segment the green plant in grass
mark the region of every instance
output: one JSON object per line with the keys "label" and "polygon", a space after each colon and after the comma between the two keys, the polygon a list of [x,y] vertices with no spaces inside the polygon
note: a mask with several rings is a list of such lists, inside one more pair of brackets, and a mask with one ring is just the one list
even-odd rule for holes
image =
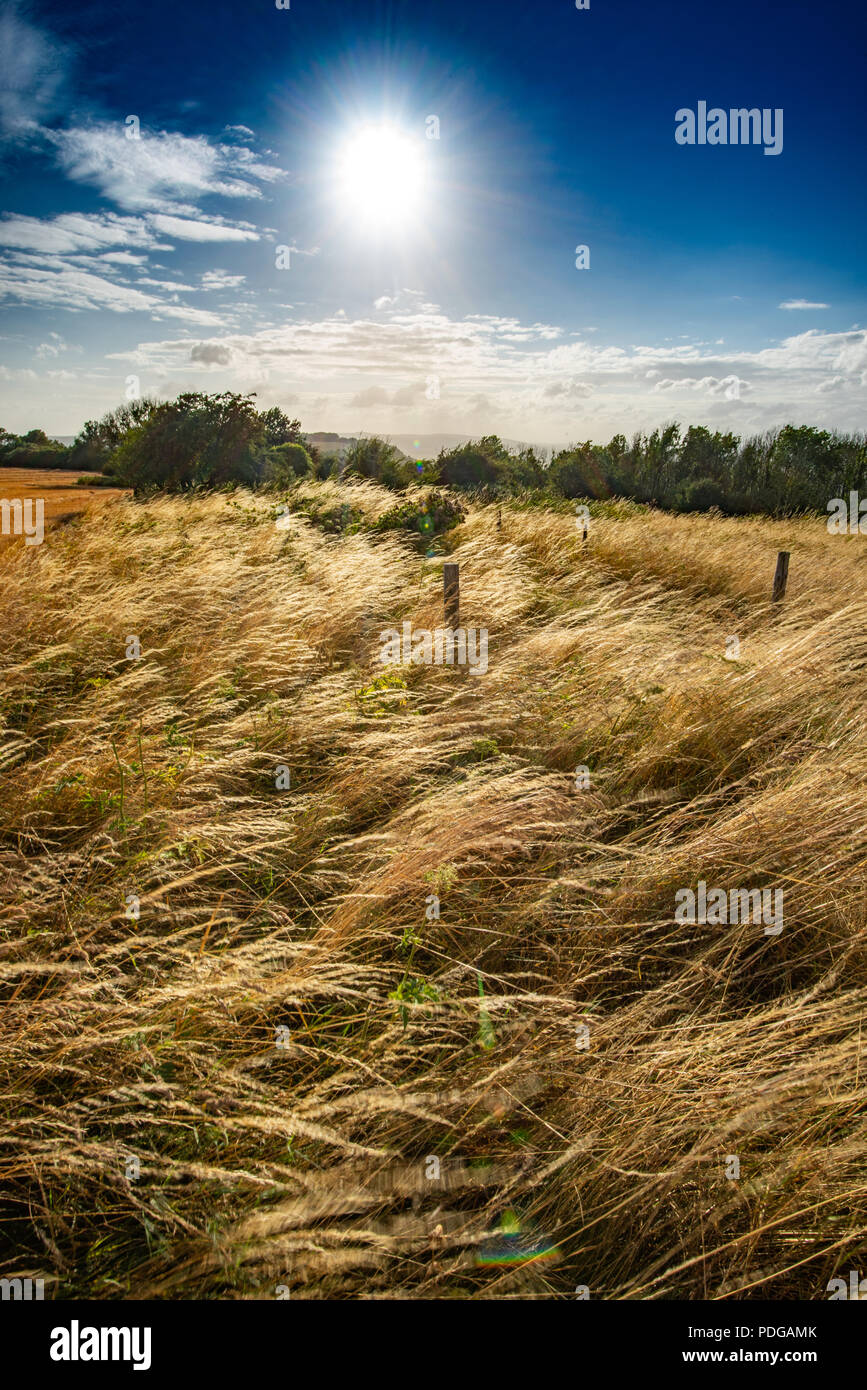
{"label": "green plant in grass", "polygon": [[398,1003],[398,1012],[405,1030],[409,1016],[409,1005],[430,1002],[438,1002],[440,997],[438,992],[434,986],[422,976],[411,976],[406,973],[397,988],[389,993],[388,997]]}
{"label": "green plant in grass", "polygon": [[355,703],[359,712],[366,717],[381,718],[405,709],[407,702],[405,694],[408,688],[405,680],[395,672],[386,672],[354,693]]}

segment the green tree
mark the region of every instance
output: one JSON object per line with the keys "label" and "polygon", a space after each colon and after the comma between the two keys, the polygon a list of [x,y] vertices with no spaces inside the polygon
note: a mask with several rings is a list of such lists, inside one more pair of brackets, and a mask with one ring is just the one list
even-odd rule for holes
{"label": "green tree", "polygon": [[159,405],[154,398],[142,397],[122,404],[107,413],[97,421],[87,421],[77,436],[70,452],[71,466],[88,470],[110,472],[108,465],[112,455],[130,432],[148,420]]}
{"label": "green tree", "polygon": [[733,467],[738,453],[738,437],[730,433],[712,432],[704,426],[690,426],[681,444],[678,471],[681,478],[712,479],[723,487],[730,487]]}
{"label": "green tree", "polygon": [[344,455],[343,476],[367,478],[389,487],[400,487],[405,485],[410,475],[405,458],[393,444],[377,436],[356,439]]}
{"label": "green tree", "polygon": [[307,450],[302,444],[295,442],[286,442],[267,450],[264,460],[263,483],[285,488],[300,477],[308,477],[312,475],[312,460]]}
{"label": "green tree", "polygon": [[548,471],[549,484],[553,491],[565,497],[572,498],[582,496],[596,498],[608,497],[617,490],[612,474],[612,463],[607,450],[587,441],[560,452],[553,460]]}
{"label": "green tree", "polygon": [[260,480],[264,463],[264,427],[250,397],[228,392],[213,395],[191,392],[158,406],[142,424],[130,431],[113,456],[119,478],[137,491],[154,488],[177,491],[199,486],[213,487],[233,483],[253,485]]}
{"label": "green tree", "polygon": [[301,426],[299,419],[291,420],[279,407],[273,407],[261,413],[259,417],[263,427],[265,446],[269,449],[280,445],[294,443],[302,443]]}
{"label": "green tree", "polygon": [[438,483],[463,490],[502,485],[507,479],[508,452],[498,436],[486,436],[448,450],[441,450],[435,463],[435,478]]}

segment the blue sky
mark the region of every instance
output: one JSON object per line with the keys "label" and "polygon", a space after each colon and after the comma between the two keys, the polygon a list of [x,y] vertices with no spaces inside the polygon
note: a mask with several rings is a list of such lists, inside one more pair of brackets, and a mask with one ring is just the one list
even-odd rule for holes
{"label": "blue sky", "polygon": [[[69,435],[134,391],[166,397],[185,389],[256,391],[260,406],[279,404],[308,428],[418,435],[489,432],[551,444],[634,432],[674,419],[748,432],[791,421],[864,429],[867,361],[864,237],[864,7],[840,3],[640,3],[636,0],[539,0],[526,4],[489,0],[292,0],[288,11],[267,0],[110,6],[87,0],[73,7],[45,3],[5,6],[0,24],[0,166],[5,214],[0,222],[0,424]],[[675,112],[699,107],[783,110],[781,153],[766,154],[763,144],[678,144]],[[589,269],[576,269],[577,246],[589,246]]]}

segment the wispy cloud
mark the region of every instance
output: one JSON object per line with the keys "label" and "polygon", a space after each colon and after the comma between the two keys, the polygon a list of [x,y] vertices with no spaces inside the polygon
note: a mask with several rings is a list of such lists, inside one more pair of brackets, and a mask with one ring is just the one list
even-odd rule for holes
{"label": "wispy cloud", "polygon": [[12,3],[0,15],[0,135],[14,138],[35,130],[41,121],[52,116],[60,104],[70,60],[68,48],[32,25],[23,15],[19,5]]}
{"label": "wispy cloud", "polygon": [[[391,430],[404,414],[413,429],[491,430],[522,438],[603,438],[618,431],[651,427],[670,417],[745,432],[768,427],[783,418],[820,420],[828,395],[833,397],[835,424],[857,429],[862,418],[863,385],[867,382],[867,330],[830,334],[809,331],[757,352],[724,351],[703,344],[608,346],[572,340],[553,324],[522,324],[511,317],[475,316],[455,320],[441,312],[389,313],[382,307],[375,318],[351,319],[343,314],[264,329],[254,334],[225,334],[203,342],[189,340],[142,343],[131,353],[114,354],[179,389],[195,385],[197,372],[207,371],[215,386],[258,390],[262,400],[278,399],[289,370],[300,411],[310,411],[327,393],[333,428]],[[427,392],[433,377],[437,391]]]}
{"label": "wispy cloud", "polygon": [[0,221],[0,246],[49,253],[66,254],[78,252],[93,252],[116,246],[155,249],[159,243],[152,228],[141,218],[126,217],[111,213],[81,214],[74,213],[44,219],[7,213]]}
{"label": "wispy cloud", "polygon": [[804,299],[793,299],[781,302],[777,307],[782,310],[824,310],[830,308],[830,305],[826,303],[808,301]]}
{"label": "wispy cloud", "polygon": [[57,268],[24,263],[11,264],[7,261],[0,266],[0,298],[37,307],[73,310],[104,310],[114,313],[145,312],[155,318],[176,318],[203,326],[223,327],[224,321],[217,314],[172,302],[168,303],[135,287],[93,273],[79,266],[63,263]]}
{"label": "wispy cloud", "polygon": [[201,288],[206,291],[219,291],[233,289],[238,287],[245,282],[246,277],[240,274],[232,275],[221,269],[214,269],[203,274],[201,278]]}
{"label": "wispy cloud", "polygon": [[54,358],[68,351],[80,352],[81,348],[67,343],[58,332],[50,332],[48,336],[49,341],[38,344],[35,349],[35,357],[40,358]]}
{"label": "wispy cloud", "polygon": [[218,218],[178,218],[156,213],[138,217],[100,212],[96,214],[66,214],[50,219],[13,215],[0,218],[0,297],[8,303],[44,308],[117,313],[144,312],[157,319],[176,319],[203,327],[226,328],[226,316],[186,304],[178,297],[194,292],[236,289],[246,278],[219,270],[203,272],[198,283],[185,283],[182,279],[141,274],[150,251],[171,250],[173,240],[204,243],[257,241],[259,233],[247,224],[229,224]]}
{"label": "wispy cloud", "polygon": [[102,195],[129,212],[148,210],[188,213],[195,210],[193,204],[204,196],[255,199],[262,197],[260,185],[288,177],[285,170],[264,161],[250,149],[228,144],[214,144],[204,136],[191,137],[167,130],[153,133],[142,127],[134,138],[122,122],[102,122],[50,133],[61,166],[68,178],[96,187]]}
{"label": "wispy cloud", "polygon": [[206,218],[202,216],[191,218],[157,214],[150,218],[151,225],[159,232],[167,236],[182,240],[207,243],[223,241],[228,242],[254,241],[260,239],[260,234],[256,228],[250,224],[230,223],[218,218]]}

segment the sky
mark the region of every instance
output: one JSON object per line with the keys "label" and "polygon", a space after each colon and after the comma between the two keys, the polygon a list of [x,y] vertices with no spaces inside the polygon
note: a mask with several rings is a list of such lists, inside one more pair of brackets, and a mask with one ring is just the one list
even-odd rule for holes
{"label": "sky", "polygon": [[[254,392],[260,409],[279,404],[309,432],[486,435],[557,445],[652,429],[673,420],[750,434],[787,423],[867,429],[865,6],[840,0],[737,0],[700,6],[689,0],[480,0],[244,0],[4,5],[0,30],[0,425],[67,436],[136,393],[168,399],[185,390]],[[757,143],[738,143],[728,112],[745,108],[769,113]]]}

